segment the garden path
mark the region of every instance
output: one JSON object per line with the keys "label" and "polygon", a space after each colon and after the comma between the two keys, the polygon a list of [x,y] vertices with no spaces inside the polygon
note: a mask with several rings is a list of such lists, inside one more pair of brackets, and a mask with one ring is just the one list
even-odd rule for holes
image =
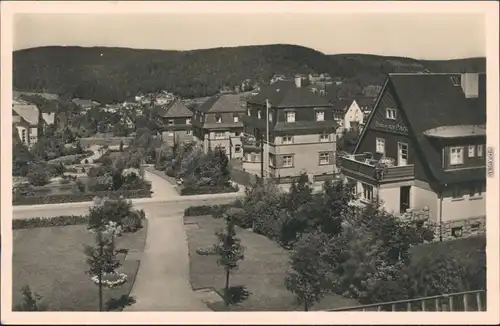
{"label": "garden path", "polygon": [[210,311],[207,306],[198,299],[191,287],[189,277],[189,262],[187,238],[184,228],[182,215],[171,215],[159,206],[155,208],[150,206],[145,209],[148,219],[148,231],[145,249],[142,255],[139,270],[130,295],[136,300],[135,304],[128,307],[124,311]]}
{"label": "garden path", "polygon": [[165,199],[178,198],[180,197],[179,193],[176,191],[175,186],[163,178],[151,172],[145,171],[144,178],[152,183],[152,187],[151,189],[153,192],[151,198]]}

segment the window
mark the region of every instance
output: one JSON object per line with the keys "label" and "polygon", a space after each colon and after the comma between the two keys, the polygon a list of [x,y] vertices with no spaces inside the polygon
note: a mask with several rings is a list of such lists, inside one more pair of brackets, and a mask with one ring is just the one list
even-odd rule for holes
{"label": "window", "polygon": [[203,118],[202,114],[200,114],[199,119],[200,122],[203,122]]}
{"label": "window", "polygon": [[251,116],[251,109],[249,109],[251,108],[247,109],[247,115],[250,116]]}
{"label": "window", "polygon": [[376,138],[376,153],[385,154],[385,139],[380,138]]}
{"label": "window", "polygon": [[271,112],[269,112],[268,118],[269,122],[272,122],[273,120],[273,116]]}
{"label": "window", "polygon": [[320,153],[319,154],[319,165],[328,165],[330,162],[330,157],[328,152],[322,152]]}
{"label": "window", "polygon": [[458,186],[454,186],[452,190],[452,198],[456,199],[464,197],[463,196],[463,191],[462,187]]}
{"label": "window", "polygon": [[235,153],[240,153],[241,151],[241,146],[242,145],[238,144],[236,145],[235,146]]}
{"label": "window", "polygon": [[186,119],[186,123],[187,125],[191,124],[191,118],[187,118],[189,119]]}
{"label": "window", "polygon": [[463,147],[454,147],[450,148],[450,165],[458,165],[463,164]]}
{"label": "window", "polygon": [[480,157],[483,155],[483,145],[477,145],[477,156]]}
{"label": "window", "polygon": [[316,121],[324,121],[324,117],[325,113],[324,111],[317,111],[316,114]]}
{"label": "window", "polygon": [[222,117],[219,115],[217,115],[216,118],[216,123],[221,123],[222,121]]}
{"label": "window", "polygon": [[321,134],[320,135],[320,142],[328,142],[329,140],[329,134],[325,133]]}
{"label": "window", "polygon": [[239,132],[235,132],[235,136],[238,137],[240,137],[241,133]]}
{"label": "window", "polygon": [[259,119],[263,118],[261,116],[261,112],[263,111],[259,110],[258,111],[258,119]]}
{"label": "window", "polygon": [[472,197],[479,197],[482,195],[483,191],[483,185],[479,184],[471,184],[469,188],[469,196]]}
{"label": "window", "polygon": [[291,136],[283,136],[282,139],[282,144],[293,144],[293,137]]}
{"label": "window", "polygon": [[479,231],[481,224],[480,222],[475,222],[471,224],[470,227],[470,231],[474,232]]}
{"label": "window", "polygon": [[373,197],[373,186],[366,184],[362,184],[363,192],[362,196],[364,197],[362,198],[368,201],[372,201]]}
{"label": "window", "polygon": [[475,155],[475,146],[473,145],[469,145],[468,148],[468,157],[474,157]]}
{"label": "window", "polygon": [[221,139],[225,138],[225,133],[223,132],[215,132],[214,135],[215,139]]}
{"label": "window", "polygon": [[387,119],[396,120],[396,111],[395,109],[387,108],[386,111],[386,117]]}
{"label": "window", "polygon": [[186,130],[186,134],[189,135],[193,134],[192,133],[192,130]]}
{"label": "window", "polygon": [[290,123],[295,122],[295,112],[287,112],[286,115],[286,122]]}
{"label": "window", "polygon": [[168,125],[174,125],[174,120],[170,119],[169,121],[168,119]]}
{"label": "window", "polygon": [[174,134],[174,132],[172,131],[168,131],[167,135],[169,136],[173,136]]}
{"label": "window", "polygon": [[451,232],[452,236],[458,238],[462,236],[462,229],[464,228],[460,227],[455,227],[451,229]]}
{"label": "window", "polygon": [[26,130],[24,129],[22,129],[21,134],[21,138],[23,143],[26,143]]}
{"label": "window", "polygon": [[460,80],[457,78],[459,77],[453,76],[452,75],[451,79],[454,86],[460,86]]}
{"label": "window", "polygon": [[286,155],[282,156],[283,167],[293,167],[293,156],[289,155]]}
{"label": "window", "polygon": [[239,121],[239,116],[238,115],[234,115],[233,117],[233,121],[234,123],[238,123]]}

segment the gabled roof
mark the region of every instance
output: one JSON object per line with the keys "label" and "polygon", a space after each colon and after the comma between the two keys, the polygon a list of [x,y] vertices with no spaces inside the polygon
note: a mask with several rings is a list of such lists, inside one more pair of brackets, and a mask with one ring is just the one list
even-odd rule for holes
{"label": "gabled roof", "polygon": [[340,111],[345,113],[349,109],[352,104],[353,100],[351,99],[340,99],[332,103],[334,107],[335,111]]}
{"label": "gabled roof", "polygon": [[268,99],[272,107],[282,108],[291,107],[330,107],[332,106],[326,98],[326,97],[311,92],[311,90],[306,87],[297,88],[294,81],[280,81],[261,89],[260,93],[250,98],[247,102],[258,104],[265,105],[267,99]]}
{"label": "gabled roof", "polygon": [[187,118],[192,116],[192,111],[187,108],[182,102],[180,99],[176,99],[176,100],[171,102],[170,104],[163,106],[155,106],[154,111],[158,116],[165,118],[178,118],[187,117]]}
{"label": "gabled roof", "polygon": [[[414,74],[390,74],[384,88],[379,95],[379,99],[387,91],[392,91],[399,107],[403,112],[411,134],[416,141],[416,148],[421,158],[426,164],[431,175],[435,180],[441,183],[447,183],[473,181],[480,177],[484,178],[484,173],[478,173],[478,169],[473,169],[450,171],[444,171],[441,165],[441,152],[432,142],[432,138],[424,133],[433,130],[443,130],[436,128],[449,127],[461,129],[457,126],[486,125],[486,75],[483,73],[479,75],[479,98],[470,99],[466,98],[461,86],[453,83],[451,77],[460,79],[461,75],[457,73],[444,74],[420,73]],[[370,116],[371,120],[377,107]]]}
{"label": "gabled roof", "polygon": [[19,116],[31,125],[34,126],[38,125],[39,121],[39,111],[36,105],[30,104],[26,104],[14,103],[13,107],[12,108]]}
{"label": "gabled roof", "polygon": [[196,110],[207,113],[211,113],[220,112],[218,113],[227,112],[244,112],[245,108],[242,106],[243,102],[240,95],[236,94],[218,94],[209,98],[201,105]]}

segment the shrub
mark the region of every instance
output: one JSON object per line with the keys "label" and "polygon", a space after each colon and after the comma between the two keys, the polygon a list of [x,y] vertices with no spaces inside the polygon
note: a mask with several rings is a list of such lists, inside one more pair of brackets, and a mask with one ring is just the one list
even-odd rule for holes
{"label": "shrub", "polygon": [[124,232],[135,232],[142,228],[142,218],[141,214],[137,213],[133,214],[125,217],[122,221],[122,228]]}
{"label": "shrub", "polygon": [[73,225],[80,225],[88,223],[88,217],[84,215],[70,215],[68,216],[60,216],[48,218],[39,217],[35,217],[27,219],[16,219],[12,220],[12,229],[25,229],[41,227],[51,227]]}
{"label": "shrub", "polygon": [[221,214],[226,211],[229,207],[234,207],[234,204],[224,204],[220,205],[209,205],[193,206],[189,207],[184,210],[184,216],[196,216],[213,215],[217,215]]}
{"label": "shrub", "polygon": [[172,167],[168,167],[165,172],[166,175],[170,177],[175,177],[175,172],[173,168]]}
{"label": "shrub", "polygon": [[48,173],[40,168],[36,168],[30,171],[29,171],[27,176],[28,180],[29,183],[35,186],[43,186],[49,183],[50,177]]}
{"label": "shrub", "polygon": [[36,293],[32,291],[28,285],[24,285],[22,289],[22,302],[14,307],[13,311],[44,311],[48,309],[41,301],[43,297]]}

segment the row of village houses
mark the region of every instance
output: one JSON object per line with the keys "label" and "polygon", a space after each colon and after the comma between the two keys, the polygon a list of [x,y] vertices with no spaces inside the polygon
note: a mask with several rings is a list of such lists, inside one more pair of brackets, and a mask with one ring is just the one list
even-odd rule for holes
{"label": "row of village houses", "polygon": [[[327,95],[302,86],[300,75],[293,81],[279,80],[261,89],[257,95],[246,97],[236,94],[219,94],[211,97],[194,110],[189,110],[179,98],[166,105],[155,107],[155,113],[163,125],[162,139],[166,142],[196,140],[202,143],[205,150],[221,146],[232,159],[242,159],[244,170],[258,175],[263,169],[266,175],[282,182],[289,182],[305,171],[313,182],[332,178],[340,173],[345,181],[352,185],[361,202],[369,202],[378,198],[387,210],[398,215],[409,214],[427,217],[445,227],[439,231],[441,237],[455,237],[484,230],[486,210],[485,200],[486,182],[485,172],[486,118],[486,78],[484,73],[403,73],[389,75],[377,99],[356,99],[331,101]],[[345,130],[357,126],[362,131],[354,153],[336,158],[336,142],[339,128]]]}

